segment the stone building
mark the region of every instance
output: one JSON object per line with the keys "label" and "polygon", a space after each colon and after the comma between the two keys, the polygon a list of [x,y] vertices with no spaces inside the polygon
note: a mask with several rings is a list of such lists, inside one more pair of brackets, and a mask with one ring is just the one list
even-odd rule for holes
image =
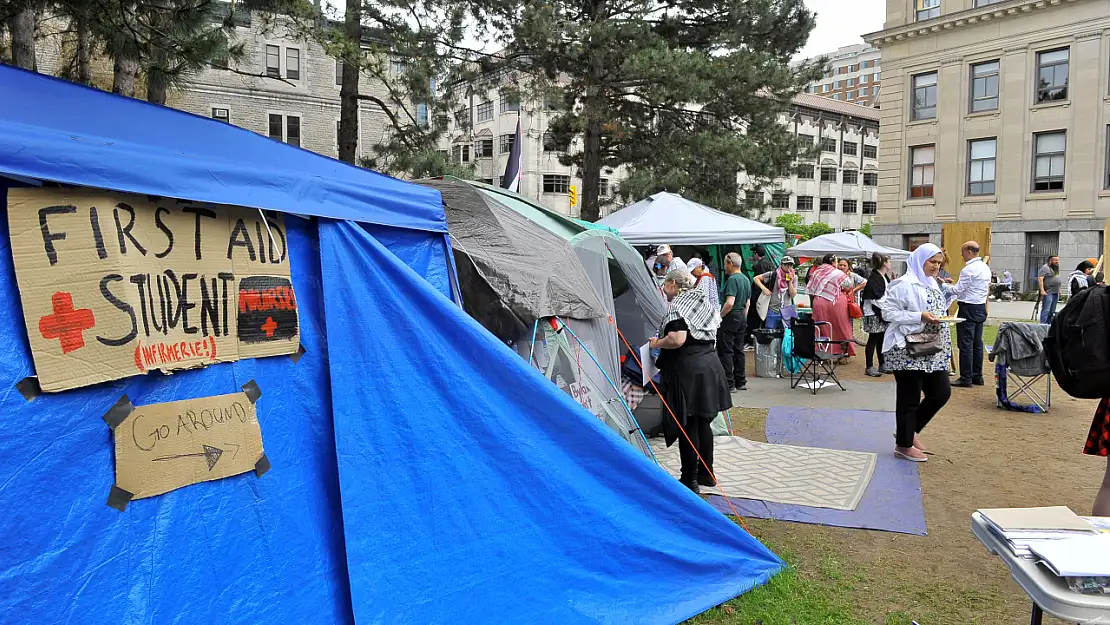
{"label": "stone building", "polygon": [[823,97],[869,106],[878,106],[881,80],[880,59],[880,49],[862,43],[839,48],[834,52],[817,56],[826,57],[828,61],[828,67],[823,77],[807,86],[806,92]]}
{"label": "stone building", "polygon": [[1060,255],[1063,269],[1073,268],[1080,260],[1103,254],[1103,228],[1110,213],[1110,170],[1107,138],[1110,133],[1110,9],[1104,0],[888,0],[885,29],[864,38],[882,50],[884,87],[880,94],[882,150],[879,167],[879,215],[873,230],[879,243],[910,248],[925,240],[939,243],[944,222],[992,222],[991,267],[998,274],[1008,270],[1029,290],[1035,283],[1035,269],[1050,255]]}

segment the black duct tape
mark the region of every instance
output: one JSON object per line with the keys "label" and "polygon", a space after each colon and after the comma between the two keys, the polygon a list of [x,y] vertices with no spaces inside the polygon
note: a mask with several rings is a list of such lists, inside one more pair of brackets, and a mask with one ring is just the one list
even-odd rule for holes
{"label": "black duct tape", "polygon": [[248,400],[253,404],[256,403],[262,394],[260,389],[256,382],[252,379],[241,387],[243,391],[247,396]]}
{"label": "black duct tape", "polygon": [[254,469],[257,477],[260,477],[271,469],[271,464],[267,457],[264,453],[256,463]]}
{"label": "black duct tape", "polygon": [[128,504],[133,498],[133,494],[113,484],[106,503],[108,506],[124,512]]}
{"label": "black duct tape", "polygon": [[301,358],[305,355],[306,351],[305,347],[301,344],[300,344],[297,351],[289,356],[295,365],[297,364]]}
{"label": "black duct tape", "polygon": [[133,412],[134,407],[126,394],[124,394],[102,418],[113,431]]}
{"label": "black duct tape", "polygon": [[37,378],[33,376],[29,376],[16,383],[16,388],[27,401],[30,402],[40,395],[42,391]]}

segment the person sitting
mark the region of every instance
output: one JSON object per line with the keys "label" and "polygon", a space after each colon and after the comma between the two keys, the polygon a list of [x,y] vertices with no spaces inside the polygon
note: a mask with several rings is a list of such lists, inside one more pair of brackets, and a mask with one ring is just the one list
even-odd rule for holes
{"label": "person sitting", "polygon": [[657,363],[664,383],[666,400],[675,418],[664,420],[664,434],[667,447],[679,440],[681,464],[681,483],[694,492],[700,492],[700,485],[716,486],[713,476],[713,438],[711,423],[719,413],[732,407],[732,402],[722,365],[714,350],[714,343],[721,318],[717,309],[708,299],[704,291],[693,287],[694,279],[686,270],[671,270],[664,279],[662,289],[670,303],[669,309],[661,324],[658,338],[650,338],[650,348],[661,350]]}
{"label": "person sitting", "polygon": [[695,279],[695,287],[704,290],[709,300],[715,308],[719,308],[720,304],[719,299],[719,292],[717,281],[701,259],[696,257],[690,260],[687,264],[687,268],[691,274]]}
{"label": "person sitting", "polygon": [[764,326],[770,329],[777,329],[783,325],[783,319],[782,312],[784,308],[793,306],[794,299],[797,295],[797,282],[795,274],[795,260],[789,256],[784,256],[778,269],[754,276],[754,285],[766,296],[770,298]]}

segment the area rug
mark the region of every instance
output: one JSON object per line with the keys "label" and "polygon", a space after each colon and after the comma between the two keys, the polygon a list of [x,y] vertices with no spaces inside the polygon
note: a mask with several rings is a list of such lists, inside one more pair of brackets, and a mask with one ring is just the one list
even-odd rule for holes
{"label": "area rug", "polygon": [[[927,535],[926,522],[917,464],[894,458],[892,434],[895,426],[894,413],[862,410],[833,410],[793,407],[775,407],[770,409],[766,427],[767,440],[776,444],[816,446],[877,454],[877,461],[872,480],[855,510],[842,510],[742,499],[732,496],[731,500],[737,511],[743,516],[922,535]],[[720,496],[711,496],[708,501],[721,512],[732,514],[731,506]]]}
{"label": "area rug", "polygon": [[[876,466],[877,454],[871,453],[763,443],[733,436],[715,436],[713,468],[718,481],[718,487],[702,487],[703,493],[726,494],[730,497],[842,510],[854,510],[862,498]],[[661,438],[653,439],[654,451],[661,464],[677,478],[680,471],[679,444],[666,449]]]}

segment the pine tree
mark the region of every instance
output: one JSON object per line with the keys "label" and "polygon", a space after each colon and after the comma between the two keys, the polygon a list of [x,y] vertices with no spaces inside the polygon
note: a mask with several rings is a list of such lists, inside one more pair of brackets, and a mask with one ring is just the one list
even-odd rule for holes
{"label": "pine tree", "polygon": [[816,21],[801,0],[727,0],[709,3],[699,0],[525,0],[523,6],[505,4],[497,14],[499,25],[511,33],[501,67],[514,67],[563,88],[565,111],[551,125],[558,142],[581,136],[583,150],[562,156],[564,164],[576,166],[583,180],[582,217],[594,221],[599,215],[599,184],[602,169],[628,165],[632,177],[620,187],[622,194],[639,197],[656,190],[671,190],[724,209],[743,213],[735,175],[744,170],[753,188],[788,172],[799,149],[776,119],[796,93],[821,71],[816,64],[790,65],[791,58],[804,44]]}

